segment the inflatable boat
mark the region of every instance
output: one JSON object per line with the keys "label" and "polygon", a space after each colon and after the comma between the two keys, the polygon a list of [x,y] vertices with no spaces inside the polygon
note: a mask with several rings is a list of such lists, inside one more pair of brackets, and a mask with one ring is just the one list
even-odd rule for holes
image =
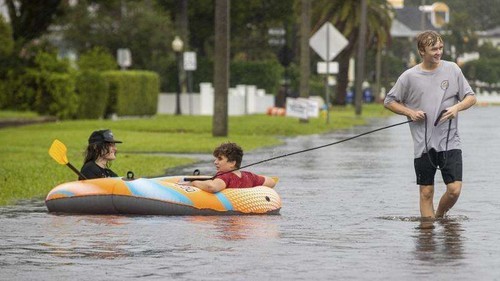
{"label": "inflatable boat", "polygon": [[119,214],[142,215],[237,215],[260,214],[279,214],[281,206],[281,199],[274,189],[263,186],[248,188],[229,188],[217,193],[209,193],[192,186],[178,184],[188,178],[184,176],[173,176],[169,177],[126,179],[118,177],[114,178],[103,178],[70,182],[59,185],[50,191],[46,198],[45,202],[49,212],[58,213],[87,214]]}

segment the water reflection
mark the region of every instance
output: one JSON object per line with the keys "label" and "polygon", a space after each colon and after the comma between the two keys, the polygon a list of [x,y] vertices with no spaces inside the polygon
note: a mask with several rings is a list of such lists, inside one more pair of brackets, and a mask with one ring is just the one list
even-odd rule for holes
{"label": "water reflection", "polygon": [[[78,215],[74,216],[64,215],[50,215],[50,220],[47,226],[46,232],[51,233],[51,242],[43,242],[44,253],[61,258],[78,258],[101,259],[113,259],[121,257],[126,257],[132,255],[126,249],[129,244],[129,235],[123,229],[129,224],[128,217],[120,216],[112,216],[106,215],[100,216]],[[118,236],[117,230],[121,230]]]}
{"label": "water reflection", "polygon": [[462,258],[463,260],[464,250],[462,234],[464,230],[461,222],[464,218],[451,218],[447,217],[442,219],[434,220],[422,219],[418,227],[416,227],[415,242],[415,255],[417,259],[421,261],[438,262],[450,262],[459,263]]}
{"label": "water reflection", "polygon": [[187,221],[195,223],[208,224],[212,226],[216,237],[221,239],[230,241],[235,240],[242,240],[256,238],[280,238],[280,233],[275,220],[280,218],[278,217],[248,216],[197,216],[195,217],[187,217]]}

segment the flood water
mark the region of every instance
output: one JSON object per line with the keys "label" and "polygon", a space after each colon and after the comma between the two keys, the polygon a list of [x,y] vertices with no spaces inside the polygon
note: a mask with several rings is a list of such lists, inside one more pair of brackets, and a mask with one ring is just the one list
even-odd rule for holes
{"label": "flood water", "polygon": [[[500,194],[497,188],[500,181],[500,129],[498,124],[500,107],[476,107],[460,114],[459,129],[462,135],[464,168],[464,183],[461,197],[446,219],[430,223],[433,228],[420,228],[418,194],[413,168],[413,148],[407,124],[374,133],[343,143],[257,165],[248,169],[254,172],[281,177],[277,188],[284,205],[279,216],[193,217],[132,216],[66,216],[48,214],[42,199],[0,209],[0,280],[266,280],[500,280]],[[325,135],[305,136],[287,139],[285,145],[251,152],[245,155],[244,165],[280,155],[330,143],[368,131],[404,121],[399,115],[386,119],[374,120],[370,125]],[[180,172],[189,173],[195,168],[212,173],[211,158],[208,154],[205,162]],[[445,190],[441,178],[437,175],[435,205]]]}

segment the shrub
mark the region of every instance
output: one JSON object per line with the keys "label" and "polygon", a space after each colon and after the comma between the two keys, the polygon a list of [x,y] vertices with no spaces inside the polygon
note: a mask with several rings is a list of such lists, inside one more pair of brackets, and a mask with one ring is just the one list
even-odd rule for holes
{"label": "shrub", "polygon": [[35,90],[37,83],[35,74],[37,72],[26,68],[25,70],[9,70],[6,75],[6,79],[4,81],[2,99],[0,105],[2,109],[21,110],[21,111],[34,110],[35,97],[36,95]]}
{"label": "shrub", "polygon": [[115,113],[120,116],[129,116],[152,115],[156,114],[159,90],[159,78],[157,73],[148,71],[107,71],[102,73],[109,84],[109,94],[108,105],[106,109],[106,115],[114,114]]}
{"label": "shrub", "polygon": [[35,93],[36,93],[34,107],[35,111],[43,115],[48,115],[55,116],[61,119],[69,119],[75,117],[78,107],[78,97],[75,92],[75,77],[69,74],[49,72],[42,72],[34,74],[36,82]]}
{"label": "shrub", "polygon": [[89,71],[87,70],[100,71],[115,70],[118,66],[113,56],[104,49],[100,47],[95,47],[87,52],[81,55],[78,61],[78,66],[80,71]]}
{"label": "shrub", "polygon": [[230,68],[231,76],[230,83],[233,87],[239,84],[254,85],[267,91],[265,92],[275,93],[278,91],[283,73],[283,67],[276,61],[268,60],[270,61],[260,61],[232,62]]}
{"label": "shrub", "polygon": [[79,119],[97,119],[105,117],[105,112],[109,94],[109,85],[107,81],[100,72],[87,70],[81,72],[76,76],[75,87],[79,100],[78,109],[76,117]]}

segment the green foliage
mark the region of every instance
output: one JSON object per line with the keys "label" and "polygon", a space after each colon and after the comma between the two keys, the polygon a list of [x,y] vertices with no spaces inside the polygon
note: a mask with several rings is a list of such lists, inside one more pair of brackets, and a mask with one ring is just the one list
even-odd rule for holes
{"label": "green foliage", "polygon": [[97,119],[105,117],[105,112],[108,101],[109,89],[108,81],[104,78],[101,72],[86,70],[77,74],[76,79],[76,91],[79,97],[78,110],[76,117],[78,119]]}
{"label": "green foliage", "polygon": [[36,96],[35,89],[37,82],[35,78],[36,71],[28,69],[22,70],[9,70],[6,75],[6,79],[4,81],[2,100],[0,102],[1,109],[24,110],[34,110],[35,96]]}
{"label": "green foliage", "polygon": [[249,61],[243,62],[232,62],[230,67],[231,77],[231,86],[235,86],[239,84],[254,85],[265,90],[270,93],[276,93],[280,86],[280,82],[282,78],[283,68],[278,62],[269,60],[270,61],[257,61],[253,62]]}
{"label": "green foliage", "polygon": [[46,115],[55,116],[61,119],[69,119],[74,117],[78,108],[78,97],[75,92],[75,80],[73,75],[50,72],[42,72],[34,74],[37,84],[35,88],[36,96],[34,107],[35,111],[42,115]]}
{"label": "green foliage", "polygon": [[462,70],[467,79],[473,81],[475,80],[492,84],[500,82],[500,51],[495,47],[489,43],[482,45],[479,49],[480,57],[478,60],[470,61],[464,64]]}
{"label": "green foliage", "polygon": [[58,59],[54,53],[39,52],[34,59],[37,68],[28,70],[29,75],[33,78],[35,83],[33,88],[35,92],[35,100],[32,108],[41,115],[48,115],[55,116],[61,119],[68,119],[73,117],[77,109],[78,100],[75,91],[75,84],[74,77],[71,73],[69,61],[65,59]]}
{"label": "green foliage", "polygon": [[5,57],[10,55],[12,52],[14,46],[14,42],[12,36],[12,31],[10,27],[7,23],[2,15],[0,13],[0,61]]}
{"label": "green foliage", "polygon": [[43,72],[67,73],[71,72],[70,71],[70,62],[66,59],[58,59],[56,53],[50,53],[41,51],[36,54],[34,61],[36,70]]}
{"label": "green foliage", "polygon": [[55,54],[43,52],[39,52],[34,59],[35,66],[32,68],[27,68],[23,70],[12,70],[7,73],[7,78],[4,85],[5,94],[2,107],[19,110],[33,110],[40,114],[45,115],[57,116],[62,119],[72,118],[76,112],[77,108],[78,100],[74,90],[75,85],[74,78],[67,60],[58,60]]}
{"label": "green foliage", "polygon": [[6,6],[8,10],[12,27],[14,39],[22,45],[35,39],[40,37],[47,32],[48,27],[53,23],[54,19],[61,15],[63,12],[63,5],[60,5],[62,1],[60,0],[41,1],[21,0],[14,1],[10,0],[5,2],[10,2]]}
{"label": "green foliage", "polygon": [[[174,55],[171,48],[171,43],[174,37],[174,28],[168,15],[165,11],[157,6],[156,1],[104,1],[100,1],[98,5],[93,5],[91,0],[83,0],[68,9],[67,17],[60,20],[66,27],[64,34],[66,42],[73,48],[81,53],[98,46],[113,54],[120,48],[129,48],[132,56],[132,68],[152,70],[163,74],[168,65],[155,63],[160,60],[165,63],[165,58],[173,58]],[[88,7],[92,5],[93,13],[88,13]]]}
{"label": "green foliage", "polygon": [[106,110],[106,114],[111,114],[115,113],[120,116],[139,115],[156,115],[159,90],[159,79],[158,74],[148,71],[108,71],[103,74],[109,84],[109,95],[108,106]]}
{"label": "green foliage", "polygon": [[488,83],[497,83],[500,79],[500,59],[479,58],[480,59],[468,62],[463,66],[463,70],[464,74],[468,79],[472,81],[476,80]]}
{"label": "green foliage", "polygon": [[116,70],[118,66],[113,56],[102,47],[95,47],[90,50],[86,52],[81,55],[78,61],[78,66],[80,71],[86,71],[90,70],[97,71]]}

